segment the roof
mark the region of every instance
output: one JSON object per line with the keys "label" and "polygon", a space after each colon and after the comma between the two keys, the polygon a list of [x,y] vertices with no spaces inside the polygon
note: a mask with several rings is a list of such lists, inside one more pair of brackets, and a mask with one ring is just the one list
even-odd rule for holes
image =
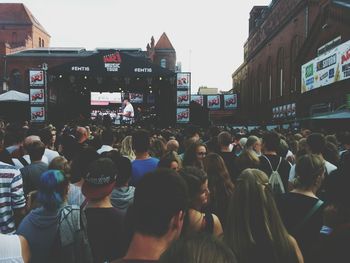
{"label": "roof", "polygon": [[347,8],[350,8],[350,1],[348,0],[333,0],[333,3],[340,6]]}
{"label": "roof", "polygon": [[46,30],[44,28],[29,10],[24,4],[20,3],[0,3],[0,25],[31,25],[36,27],[45,33],[49,36],[50,36]]}
{"label": "roof", "polygon": [[84,48],[35,48],[33,49],[29,49],[9,54],[7,57],[85,57],[93,54],[96,51],[88,51]]}
{"label": "roof", "polygon": [[165,32],[164,32],[161,36],[157,43],[156,44],[154,48],[157,49],[170,49],[175,50],[170,41]]}

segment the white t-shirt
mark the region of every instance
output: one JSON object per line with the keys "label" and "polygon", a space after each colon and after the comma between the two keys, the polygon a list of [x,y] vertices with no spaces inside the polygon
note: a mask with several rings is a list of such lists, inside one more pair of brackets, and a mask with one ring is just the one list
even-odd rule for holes
{"label": "white t-shirt", "polygon": [[23,263],[22,255],[21,250],[21,245],[19,237],[16,235],[9,235],[1,234],[0,232],[0,263]]}
{"label": "white t-shirt", "polygon": [[[128,103],[125,107],[123,111],[123,120],[128,121],[132,121],[134,116],[134,111],[133,107],[131,103]],[[124,116],[124,114],[128,113],[129,111],[130,113],[129,118],[128,116]]]}

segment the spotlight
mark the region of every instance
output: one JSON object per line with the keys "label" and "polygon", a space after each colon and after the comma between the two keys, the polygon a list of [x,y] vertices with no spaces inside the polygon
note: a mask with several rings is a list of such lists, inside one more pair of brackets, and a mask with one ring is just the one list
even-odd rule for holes
{"label": "spotlight", "polygon": [[150,90],[150,94],[152,94],[152,90]]}
{"label": "spotlight", "polygon": [[150,87],[149,85],[149,89],[152,89],[151,85]]}
{"label": "spotlight", "polygon": [[59,78],[62,78],[64,76],[60,75],[59,74]]}
{"label": "spotlight", "polygon": [[162,80],[162,77],[159,77],[159,80]]}
{"label": "spotlight", "polygon": [[87,79],[89,77],[85,76],[84,75],[84,79]]}

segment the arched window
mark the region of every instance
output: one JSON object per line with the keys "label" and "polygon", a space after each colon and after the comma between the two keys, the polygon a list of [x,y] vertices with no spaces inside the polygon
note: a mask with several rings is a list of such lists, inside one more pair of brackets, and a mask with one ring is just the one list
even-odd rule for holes
{"label": "arched window", "polygon": [[45,43],[43,38],[42,41],[42,47],[45,47]]}
{"label": "arched window", "polygon": [[22,90],[22,77],[20,71],[17,69],[15,69],[11,71],[10,84],[11,85],[10,88],[18,91]]}
{"label": "arched window", "polygon": [[291,43],[291,50],[290,54],[291,60],[290,58],[291,65],[290,70],[291,70],[290,74],[291,78],[291,82],[290,86],[291,92],[296,92],[297,88],[296,67],[296,59],[299,51],[300,45],[300,40],[298,35],[296,35],[293,39]]}
{"label": "arched window", "polygon": [[272,99],[272,66],[271,57],[269,57],[267,63],[266,70],[267,72],[266,77],[267,83],[266,81],[268,92],[268,100],[271,101]]}
{"label": "arched window", "polygon": [[278,96],[282,97],[283,96],[284,80],[284,49],[282,48],[280,48],[278,52],[277,59],[277,83],[278,93],[277,91]]}
{"label": "arched window", "polygon": [[263,98],[263,75],[261,63],[258,67],[258,76],[257,80],[258,84],[257,82],[258,96],[258,101],[261,105]]}
{"label": "arched window", "polygon": [[40,36],[39,39],[39,47],[41,47],[42,42]]}
{"label": "arched window", "polygon": [[160,65],[162,68],[166,68],[166,59],[164,58],[160,60]]}

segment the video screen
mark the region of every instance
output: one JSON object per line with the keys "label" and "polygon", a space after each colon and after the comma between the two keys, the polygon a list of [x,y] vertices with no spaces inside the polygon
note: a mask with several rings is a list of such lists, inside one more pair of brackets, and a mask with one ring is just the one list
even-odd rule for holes
{"label": "video screen", "polygon": [[119,92],[112,92],[114,93],[108,92],[91,92],[91,105],[98,106],[108,106],[109,104],[113,104],[122,103],[122,94]]}
{"label": "video screen", "polygon": [[103,119],[105,115],[109,115],[113,122],[117,117],[117,112],[116,110],[104,109],[95,109],[91,111],[91,120],[95,120],[98,119],[103,120]]}

